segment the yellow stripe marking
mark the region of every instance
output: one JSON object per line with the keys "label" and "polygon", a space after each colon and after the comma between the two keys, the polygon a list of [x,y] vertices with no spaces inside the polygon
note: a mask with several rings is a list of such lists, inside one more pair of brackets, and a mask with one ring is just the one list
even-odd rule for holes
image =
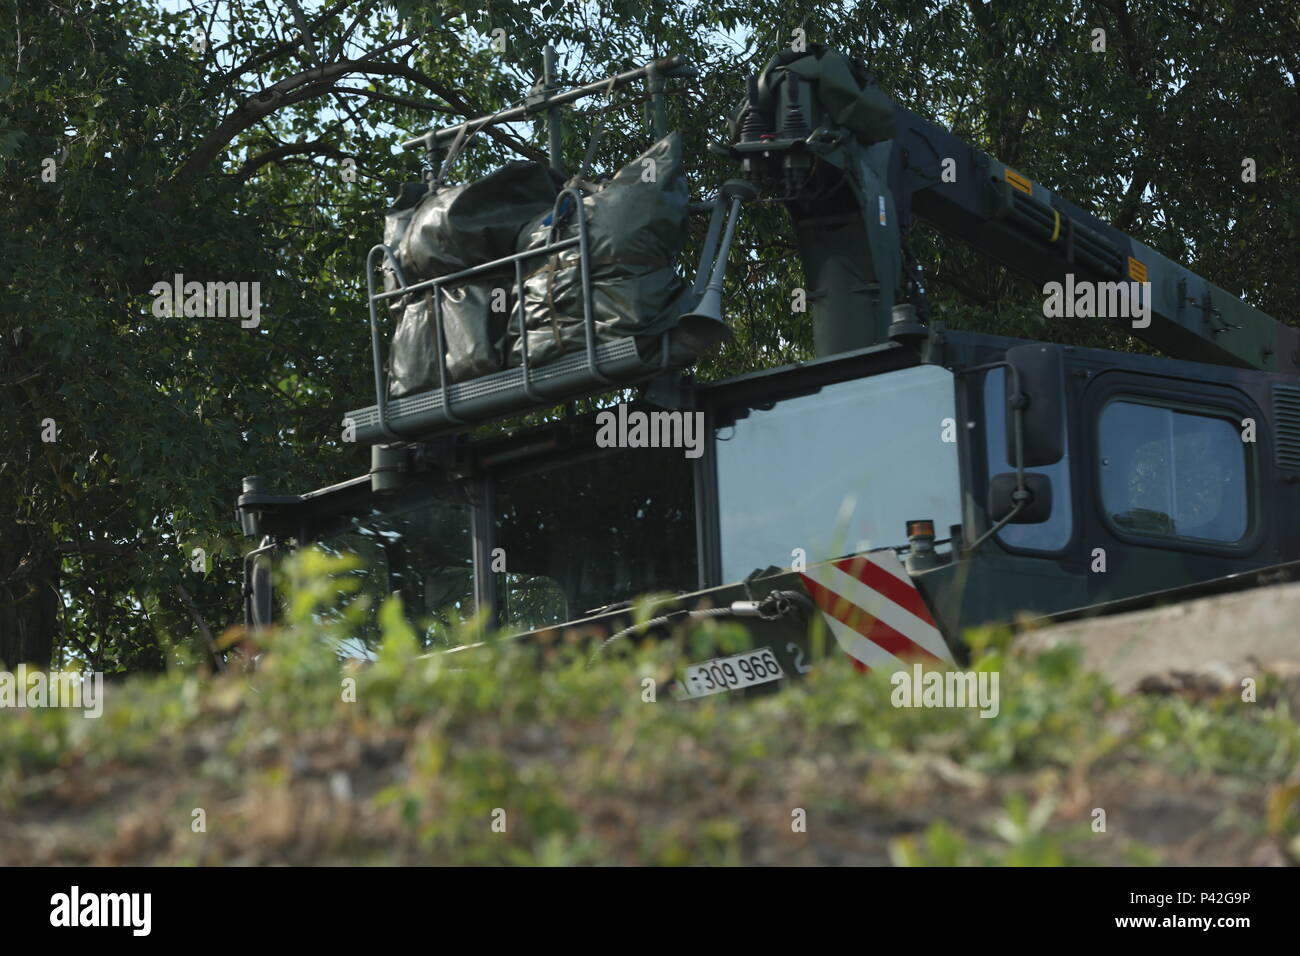
{"label": "yellow stripe marking", "polygon": [[1032,195],[1033,190],[1031,181],[1020,174],[1007,167],[1004,172],[1004,178],[1010,185],[1028,195]]}

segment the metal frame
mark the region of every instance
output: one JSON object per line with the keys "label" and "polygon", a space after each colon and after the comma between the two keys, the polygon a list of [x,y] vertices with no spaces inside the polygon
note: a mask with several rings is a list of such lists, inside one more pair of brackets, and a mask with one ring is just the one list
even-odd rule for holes
{"label": "metal frame", "polygon": [[693,467],[699,588],[703,590],[721,584],[721,554],[715,423],[713,408],[704,408],[703,412],[705,423],[703,453],[694,463]]}
{"label": "metal frame", "polygon": [[652,101],[658,113],[662,109],[664,92],[659,86],[659,79],[673,77],[695,77],[698,71],[686,56],[680,55],[664,58],[639,67],[558,93],[551,92],[546,86],[553,78],[555,50],[548,46],[544,55],[549,62],[550,80],[545,79],[542,91],[523,105],[478,117],[450,126],[430,130],[401,144],[404,149],[422,148],[431,152],[437,150],[443,142],[453,140],[462,132],[476,131],[484,126],[511,122],[529,118],[539,112],[548,112],[560,106],[646,78],[650,81]]}
{"label": "metal frame", "polygon": [[[552,208],[552,231],[545,245],[434,279],[408,284],[393,250],[379,243],[367,255],[367,285],[376,405],[347,413],[362,418],[357,424],[369,443],[397,443],[427,438],[444,431],[471,426],[527,410],[521,398],[537,408],[635,384],[668,371],[671,366],[671,328],[660,333],[657,361],[637,343],[631,349],[618,341],[603,343],[599,354],[593,313],[589,245],[582,190],[570,184],[560,191]],[[489,126],[534,118],[545,124],[549,166],[563,175],[561,107],[644,80],[656,139],[667,134],[667,79],[698,77],[698,71],[686,56],[665,57],[605,78],[565,90],[557,88],[556,50],[549,44],[543,51],[542,76],[523,104],[424,132],[401,143],[404,149],[424,148],[436,173],[432,187],[435,191],[470,136]],[[521,365],[456,383],[448,381],[441,287],[488,272],[513,267],[520,319]],[[540,388],[528,355],[528,335],[523,306],[526,296],[523,263],[536,257],[556,256],[576,246],[580,271],[586,366],[560,360],[539,377],[556,381],[549,393]],[[376,304],[422,292],[431,292],[439,387],[389,400],[386,364]],[[726,188],[710,202],[691,204],[690,213],[712,212],[691,293],[698,304],[702,295],[720,294],[721,277],[741,204],[753,188],[740,182],[741,191]],[[578,220],[577,237],[556,240],[563,203],[574,202]],[[375,291],[374,276],[380,257],[397,282],[397,289]],[[394,418],[409,420],[400,432]],[[453,403],[476,404],[471,412]],[[719,308],[706,317],[721,321]],[[452,396],[450,388],[472,385]]]}

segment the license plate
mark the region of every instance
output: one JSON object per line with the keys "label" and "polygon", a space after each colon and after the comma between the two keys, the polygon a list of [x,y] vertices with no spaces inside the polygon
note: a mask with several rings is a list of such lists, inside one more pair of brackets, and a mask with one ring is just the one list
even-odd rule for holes
{"label": "license plate", "polygon": [[780,679],[785,676],[777,659],[769,648],[760,648],[751,651],[687,666],[682,681],[678,684],[680,697],[695,698],[744,688]]}

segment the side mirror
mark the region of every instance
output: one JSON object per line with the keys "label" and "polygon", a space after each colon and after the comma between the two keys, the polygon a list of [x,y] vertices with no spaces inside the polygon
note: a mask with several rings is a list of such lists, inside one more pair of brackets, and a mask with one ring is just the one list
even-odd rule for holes
{"label": "side mirror", "polygon": [[[1025,505],[1010,524],[1034,524],[1046,522],[1050,517],[1052,509],[1052,490],[1051,479],[1046,475],[1039,473],[1024,473],[1025,488],[1030,497]],[[994,474],[989,483],[987,508],[990,521],[996,523],[1011,513],[1015,505],[1013,495],[1017,487],[1017,474],[1013,472]]]}
{"label": "side mirror", "polygon": [[[1064,456],[1064,365],[1062,348],[1056,345],[1030,344],[1008,349],[1004,357],[1016,374],[1007,373],[1004,377],[1006,401],[1006,461],[1016,463],[1015,428],[1015,409],[1023,408],[1023,463],[1025,467],[1041,467],[1057,463]],[[1019,395],[1015,390],[1016,378],[1019,386]]]}

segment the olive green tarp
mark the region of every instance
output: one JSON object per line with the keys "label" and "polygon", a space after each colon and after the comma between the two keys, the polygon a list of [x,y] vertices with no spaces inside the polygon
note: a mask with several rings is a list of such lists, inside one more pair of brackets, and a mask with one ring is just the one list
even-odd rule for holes
{"label": "olive green tarp", "polygon": [[[582,210],[587,226],[593,320],[596,340],[602,342],[630,335],[645,338],[648,350],[658,344],[657,335],[675,325],[682,312],[692,304],[689,285],[678,274],[674,262],[684,246],[688,230],[688,187],[683,167],[681,134],[673,132],[622,168],[611,180],[583,198]],[[530,365],[539,365],[585,347],[584,309],[577,249],[571,247],[532,268],[526,281],[523,308]],[[572,202],[556,224],[547,215],[537,218],[531,231],[521,236],[521,251],[579,235]],[[511,365],[522,364],[522,343],[516,338],[511,351]],[[518,336],[518,308],[512,320],[512,334]]]}
{"label": "olive green tarp", "polygon": [[[543,165],[530,162],[513,162],[474,182],[430,193],[418,185],[407,188],[385,217],[384,241],[394,252],[408,284],[449,275],[514,253],[521,229],[550,210],[558,193],[558,182]],[[506,339],[513,292],[513,270],[482,274],[440,288],[448,377],[455,383],[504,368],[508,344]],[[389,396],[396,397],[440,386],[432,292],[419,292],[390,301],[390,311],[397,321],[389,357]],[[396,288],[395,278],[386,273],[385,288]]]}

